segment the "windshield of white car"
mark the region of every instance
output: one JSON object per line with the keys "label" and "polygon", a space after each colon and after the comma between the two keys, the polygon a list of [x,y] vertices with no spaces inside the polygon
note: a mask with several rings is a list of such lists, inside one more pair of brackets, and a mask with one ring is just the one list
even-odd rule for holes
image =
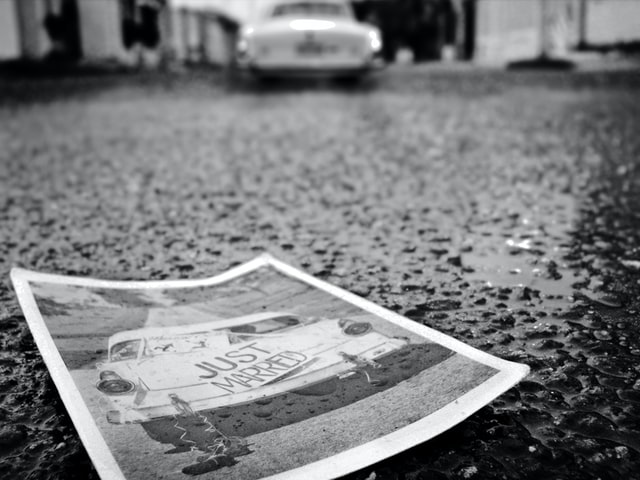
{"label": "windshield of white car", "polygon": [[206,332],[146,337],[143,352],[143,358],[154,357],[169,354],[186,354],[195,353],[200,350],[215,350],[237,341],[246,335],[257,336],[270,334],[300,325],[300,320],[292,315],[235,326],[228,329],[215,330]]}
{"label": "windshield of white car", "polygon": [[300,2],[298,3],[289,3],[276,6],[273,10],[272,17],[296,16],[297,17],[348,17],[349,15],[347,8],[345,6],[338,3],[318,2]]}
{"label": "windshield of white car", "polygon": [[[143,353],[143,357],[152,357],[167,354],[178,354],[191,353],[203,349],[209,349],[221,342],[216,342],[215,338],[226,339],[226,331],[214,331],[208,333],[190,334],[169,336],[149,337],[145,339],[145,347]],[[223,344],[227,341],[221,340]]]}
{"label": "windshield of white car", "polygon": [[137,339],[118,343],[112,346],[109,354],[109,358],[111,362],[136,359],[138,354],[139,349],[141,340]]}

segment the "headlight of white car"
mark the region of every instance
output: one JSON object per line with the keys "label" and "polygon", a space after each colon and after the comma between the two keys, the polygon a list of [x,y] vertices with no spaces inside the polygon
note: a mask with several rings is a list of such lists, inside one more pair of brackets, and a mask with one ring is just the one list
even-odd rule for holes
{"label": "headlight of white car", "polygon": [[100,374],[100,380],[96,385],[97,389],[108,395],[125,395],[133,392],[136,387],[134,383],[129,380],[124,379],[114,371],[102,371]]}
{"label": "headlight of white car", "polygon": [[381,50],[382,46],[382,42],[380,32],[377,30],[370,30],[369,33],[369,40],[370,46],[373,52],[377,52]]}
{"label": "headlight of white car", "polygon": [[238,53],[241,54],[246,54],[248,50],[248,42],[246,38],[242,37],[238,39],[236,47]]}
{"label": "headlight of white car", "polygon": [[236,45],[236,51],[239,56],[243,57],[249,54],[250,45],[250,38],[254,31],[252,27],[247,27],[242,29],[238,38]]}

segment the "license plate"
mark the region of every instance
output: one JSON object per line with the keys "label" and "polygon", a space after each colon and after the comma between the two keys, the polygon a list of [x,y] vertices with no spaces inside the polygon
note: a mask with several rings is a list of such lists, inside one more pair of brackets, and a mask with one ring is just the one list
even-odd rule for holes
{"label": "license plate", "polygon": [[337,47],[329,45],[322,44],[317,42],[303,42],[305,43],[298,44],[296,49],[298,54],[306,56],[320,56],[329,53],[334,53],[337,49]]}

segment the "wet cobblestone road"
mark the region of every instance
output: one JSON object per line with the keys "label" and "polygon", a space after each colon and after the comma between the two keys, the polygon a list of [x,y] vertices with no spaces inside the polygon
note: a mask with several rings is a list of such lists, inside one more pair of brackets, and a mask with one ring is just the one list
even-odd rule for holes
{"label": "wet cobblestone road", "polygon": [[576,73],[430,72],[392,69],[379,79],[354,89],[322,84],[276,84],[263,91],[249,85],[229,87],[220,75],[201,73],[191,76],[133,76],[17,81],[0,78],[0,478],[97,478],[30,335],[8,280],[11,265],[50,272],[116,279],[192,278],[212,275],[266,251],[317,276],[500,357],[529,364],[533,373],[523,382],[455,428],[433,440],[352,475],[348,479],[496,478],[640,479],[640,197],[640,75],[636,73]]}

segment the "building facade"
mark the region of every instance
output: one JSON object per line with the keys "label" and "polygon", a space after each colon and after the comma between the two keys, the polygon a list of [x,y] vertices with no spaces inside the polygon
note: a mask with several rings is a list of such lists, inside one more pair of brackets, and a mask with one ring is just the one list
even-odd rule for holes
{"label": "building facade", "polygon": [[[19,58],[34,60],[53,59],[96,61],[111,60],[135,65],[150,57],[156,65],[164,60],[211,63],[224,66],[232,61],[235,36],[240,25],[255,21],[275,0],[0,0],[0,60]],[[387,59],[392,61],[399,48],[410,48],[416,60],[460,59],[489,63],[502,63],[544,55],[560,57],[580,45],[601,45],[640,41],[640,0],[351,0],[360,19],[376,24],[381,28],[385,42]]]}
{"label": "building facade", "polygon": [[0,61],[3,60],[16,58],[21,55],[20,40],[20,32],[18,26],[18,17],[15,3],[12,1],[0,0]]}
{"label": "building facade", "polygon": [[10,52],[12,57],[36,60],[51,58],[75,59],[84,58],[107,58],[122,59],[125,53],[119,36],[120,18],[120,9],[119,0],[88,1],[84,0],[0,0],[0,8],[7,16],[2,15],[5,23],[13,25],[9,28],[17,38],[16,47]]}
{"label": "building facade", "polygon": [[474,59],[481,62],[505,62],[542,56],[562,57],[578,44],[581,0],[536,0],[532,1],[492,0],[478,0],[476,10],[476,34]]}
{"label": "building facade", "polygon": [[479,62],[500,63],[543,56],[563,58],[570,51],[579,47],[594,47],[627,43],[640,41],[640,1],[628,0],[474,0],[476,13],[474,59]]}

